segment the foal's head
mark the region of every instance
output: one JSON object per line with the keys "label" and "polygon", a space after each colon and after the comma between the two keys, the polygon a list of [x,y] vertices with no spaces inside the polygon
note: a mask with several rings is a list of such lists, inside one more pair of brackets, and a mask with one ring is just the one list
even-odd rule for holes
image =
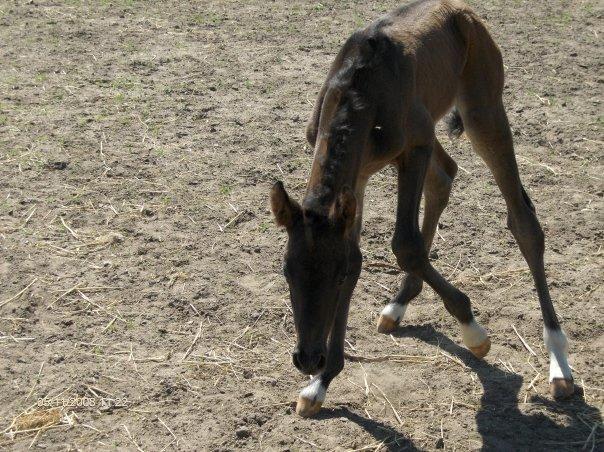
{"label": "foal's head", "polygon": [[[288,240],[283,269],[289,286],[298,343],[293,353],[293,363],[304,374],[316,374],[324,367],[326,360],[326,342],[335,319],[338,306],[341,298],[348,302],[343,293],[351,291],[359,276],[361,265],[361,255],[356,241],[351,238],[356,209],[356,202],[353,192],[348,188],[342,190],[324,213],[302,207],[288,196],[281,182],[277,182],[273,187],[271,193],[271,208],[278,224],[287,228]],[[346,309],[342,309],[342,315],[347,315]]]}

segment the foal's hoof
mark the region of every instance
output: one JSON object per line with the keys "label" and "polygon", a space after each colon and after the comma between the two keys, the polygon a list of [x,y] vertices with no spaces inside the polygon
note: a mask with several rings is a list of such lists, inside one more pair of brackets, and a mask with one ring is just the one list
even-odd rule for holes
{"label": "foal's hoof", "polygon": [[395,330],[396,330],[399,325],[400,321],[396,321],[396,320],[386,315],[382,314],[378,317],[377,328],[378,332],[384,334],[389,334]]}
{"label": "foal's hoof", "polygon": [[297,403],[296,409],[296,413],[302,417],[311,417],[315,415],[319,412],[323,402],[316,400],[314,401],[303,396],[299,396]]}
{"label": "foal's hoof", "polygon": [[553,397],[557,399],[562,399],[570,397],[574,392],[574,384],[572,379],[554,378],[550,384],[550,392]]}
{"label": "foal's hoof", "polygon": [[481,359],[485,357],[488,353],[490,350],[491,346],[491,342],[489,338],[487,337],[483,343],[475,347],[468,347],[471,352],[476,358]]}

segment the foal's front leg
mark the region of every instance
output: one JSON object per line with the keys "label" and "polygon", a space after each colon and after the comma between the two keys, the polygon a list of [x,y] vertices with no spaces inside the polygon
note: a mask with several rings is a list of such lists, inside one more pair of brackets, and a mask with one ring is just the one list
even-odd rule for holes
{"label": "foal's front leg", "polygon": [[[424,185],[425,207],[423,222],[421,232],[427,252],[430,250],[440,216],[447,204],[452,187],[452,183],[457,171],[457,165],[445,151],[437,140],[435,140],[433,153],[426,173]],[[403,318],[409,302],[421,292],[423,283],[421,278],[411,273],[407,273],[403,280],[399,291],[393,299],[382,311],[377,323],[378,333],[390,334],[397,328]]]}
{"label": "foal's front leg", "polygon": [[344,346],[348,313],[351,295],[356,284],[356,278],[354,281],[349,283],[345,283],[343,287],[328,345],[326,365],[323,371],[319,374],[313,377],[308,385],[300,392],[297,403],[296,410],[297,414],[303,417],[309,417],[315,415],[320,409],[325,399],[327,389],[332,380],[340,373],[344,366]]}
{"label": "foal's front leg", "polygon": [[476,357],[482,358],[490,351],[490,341],[486,332],[474,319],[469,298],[451,284],[430,264],[424,240],[420,231],[418,221],[420,200],[428,163],[432,150],[432,146],[420,146],[412,149],[402,157],[398,164],[398,200],[395,232],[392,242],[392,248],[401,269],[420,278],[429,284],[442,298],[446,308],[460,323],[464,343]]}

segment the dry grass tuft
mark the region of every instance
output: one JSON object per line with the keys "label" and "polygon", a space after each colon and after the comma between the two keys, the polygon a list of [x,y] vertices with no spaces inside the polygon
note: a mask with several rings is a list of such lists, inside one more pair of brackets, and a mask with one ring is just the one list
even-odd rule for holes
{"label": "dry grass tuft", "polygon": [[26,413],[21,413],[13,419],[10,429],[13,433],[17,433],[35,430],[45,428],[59,424],[62,417],[62,410],[58,407],[48,408],[50,409],[36,410]]}
{"label": "dry grass tuft", "polygon": [[37,410],[30,413],[23,413],[16,417],[13,423],[17,430],[17,431],[26,430],[30,430],[38,428],[49,427],[58,424],[61,420],[61,408],[50,408],[47,410]]}

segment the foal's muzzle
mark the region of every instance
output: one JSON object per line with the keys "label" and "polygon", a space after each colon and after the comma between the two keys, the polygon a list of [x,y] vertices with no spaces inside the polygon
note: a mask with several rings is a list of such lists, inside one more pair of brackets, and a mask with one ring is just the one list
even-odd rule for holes
{"label": "foal's muzzle", "polygon": [[325,367],[326,359],[325,353],[319,352],[307,353],[296,348],[292,354],[292,360],[295,367],[304,374],[311,375],[316,375]]}

